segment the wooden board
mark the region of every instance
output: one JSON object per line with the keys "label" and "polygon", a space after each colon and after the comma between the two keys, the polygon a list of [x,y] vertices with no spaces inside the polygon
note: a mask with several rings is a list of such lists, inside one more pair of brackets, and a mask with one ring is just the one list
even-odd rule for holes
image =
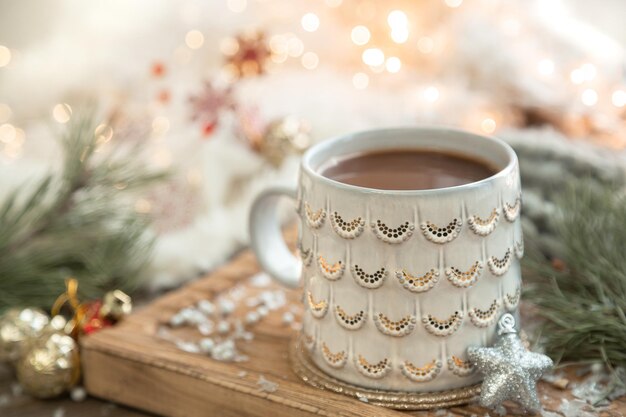
{"label": "wooden board", "polygon": [[[237,342],[241,352],[249,356],[249,361],[232,363],[218,362],[204,355],[183,352],[171,342],[158,337],[157,330],[177,311],[202,299],[213,299],[220,294],[230,290],[249,286],[249,278],[259,271],[254,255],[246,251],[231,262],[205,278],[164,296],[145,307],[114,328],[105,330],[83,339],[82,345],[85,386],[92,395],[168,417],[243,416],[297,417],[302,416],[386,417],[408,415],[435,415],[435,412],[403,412],[381,408],[335,393],[319,390],[304,383],[291,371],[288,358],[289,343],[296,331],[281,322],[283,310],[275,310],[253,328],[254,340]],[[557,411],[563,398],[572,399],[571,392],[560,390],[542,382],[539,389],[545,410]],[[450,413],[457,416],[485,415],[486,410],[473,405],[449,409]],[[626,401],[618,400],[602,413],[606,415],[626,415]],[[279,385],[275,393],[261,390],[257,382],[260,376]],[[300,298],[300,293],[286,290],[288,301],[296,304]],[[243,315],[246,308],[242,306],[233,315]]]}

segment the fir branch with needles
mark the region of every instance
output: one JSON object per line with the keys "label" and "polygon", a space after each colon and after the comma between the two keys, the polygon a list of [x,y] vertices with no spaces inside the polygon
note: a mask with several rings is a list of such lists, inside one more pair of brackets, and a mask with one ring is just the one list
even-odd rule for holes
{"label": "fir branch with needles", "polygon": [[95,132],[96,124],[91,111],[83,114],[76,114],[60,140],[63,152],[63,163],[60,173],[46,175],[42,180],[15,188],[0,205],[0,311],[12,306],[35,306],[48,308],[64,290],[64,281],[69,275],[78,279],[81,297],[100,298],[106,290],[117,289],[132,292],[140,284],[154,244],[148,233],[149,218],[138,214],[128,204],[129,196],[163,179],[166,174],[145,168],[135,149],[114,148],[110,151],[99,152]]}
{"label": "fir branch with needles", "polygon": [[525,260],[527,288],[524,299],[535,305],[544,323],[540,334],[542,346],[557,362],[582,364],[586,363],[603,362],[611,369],[626,367],[626,196],[623,189],[612,186],[599,186],[597,182],[581,180],[571,185],[556,199],[559,214],[554,220],[556,236],[563,245],[562,259],[548,259],[538,250],[532,250],[532,242],[528,242],[529,252]]}

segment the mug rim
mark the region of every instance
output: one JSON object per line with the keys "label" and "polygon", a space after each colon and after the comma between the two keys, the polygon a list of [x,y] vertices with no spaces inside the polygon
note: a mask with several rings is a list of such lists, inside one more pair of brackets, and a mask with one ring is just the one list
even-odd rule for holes
{"label": "mug rim", "polygon": [[[417,127],[406,126],[400,127],[368,129],[332,137],[314,145],[306,151],[301,160],[301,169],[314,179],[343,190],[385,195],[396,195],[419,196],[464,191],[479,187],[498,179],[506,176],[515,169],[518,162],[517,156],[511,146],[497,137],[478,134],[462,129],[446,127]],[[388,135],[393,133],[402,134],[410,133],[439,136],[452,135],[463,135],[487,143],[491,146],[500,147],[504,152],[508,159],[505,165],[492,175],[483,179],[455,186],[437,188],[410,190],[389,190],[365,187],[345,183],[326,177],[313,168],[311,161],[316,155],[324,151],[328,151],[338,145],[356,140],[360,137],[375,135]],[[373,147],[368,150],[384,149],[384,147]],[[465,154],[461,150],[457,153]]]}

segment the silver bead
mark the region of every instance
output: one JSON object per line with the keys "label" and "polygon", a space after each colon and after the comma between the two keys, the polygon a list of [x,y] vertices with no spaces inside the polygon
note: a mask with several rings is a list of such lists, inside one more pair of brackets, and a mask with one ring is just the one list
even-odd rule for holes
{"label": "silver bead", "polygon": [[294,319],[294,314],[288,311],[288,312],[283,313],[282,320],[283,323],[285,324],[289,324],[293,323]]}
{"label": "silver bead", "polygon": [[203,353],[211,353],[215,345],[215,342],[210,338],[202,338],[200,342],[200,347]]}
{"label": "silver bead", "polygon": [[226,299],[221,299],[219,303],[220,311],[222,315],[227,316],[233,313],[235,309],[235,304],[232,300]]}
{"label": "silver bead", "polygon": [[212,315],[215,313],[216,309],[215,305],[211,302],[208,300],[202,300],[197,303],[197,305],[198,309],[203,313],[207,315]]}
{"label": "silver bead", "polygon": [[223,334],[225,334],[229,332],[230,330],[230,324],[226,321],[223,320],[218,323],[217,328],[218,333]]}
{"label": "silver bead", "polygon": [[259,313],[255,311],[251,311],[246,314],[245,320],[247,324],[254,324],[258,322],[260,318]]}
{"label": "silver bead", "polygon": [[269,309],[265,306],[261,306],[257,308],[257,313],[258,313],[260,317],[264,317],[268,315],[269,311]]}

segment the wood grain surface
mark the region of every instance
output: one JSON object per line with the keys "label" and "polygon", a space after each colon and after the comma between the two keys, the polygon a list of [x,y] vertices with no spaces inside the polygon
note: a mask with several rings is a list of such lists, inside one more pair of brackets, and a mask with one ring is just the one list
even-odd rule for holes
{"label": "wood grain surface", "polygon": [[[435,412],[402,412],[381,408],[338,394],[316,389],[304,383],[291,371],[288,359],[289,343],[296,331],[281,322],[283,310],[274,311],[253,328],[254,340],[238,342],[241,352],[249,356],[249,361],[233,363],[215,361],[204,355],[182,352],[173,343],[156,336],[158,328],[181,308],[193,304],[202,299],[213,299],[221,293],[237,288],[245,288],[249,293],[257,291],[249,285],[249,278],[259,271],[255,258],[250,252],[244,252],[228,264],[208,276],[181,289],[167,294],[136,313],[117,327],[103,331],[83,339],[83,361],[86,389],[94,396],[169,417],[232,416],[345,416],[379,417],[409,415],[447,415]],[[558,411],[563,398],[573,400],[570,390],[561,390],[542,382],[539,389],[544,409]],[[486,410],[474,405],[448,409],[453,416],[485,415]],[[626,404],[623,399],[614,402],[599,414],[616,416],[626,412]],[[260,376],[279,385],[275,392],[266,392],[258,386]],[[299,291],[286,290],[289,302],[298,303],[300,297]],[[233,314],[242,316],[247,308],[241,305]],[[193,332],[182,329],[180,336],[192,337]],[[514,407],[508,407],[514,414],[518,414]],[[270,288],[279,288],[271,284]]]}

